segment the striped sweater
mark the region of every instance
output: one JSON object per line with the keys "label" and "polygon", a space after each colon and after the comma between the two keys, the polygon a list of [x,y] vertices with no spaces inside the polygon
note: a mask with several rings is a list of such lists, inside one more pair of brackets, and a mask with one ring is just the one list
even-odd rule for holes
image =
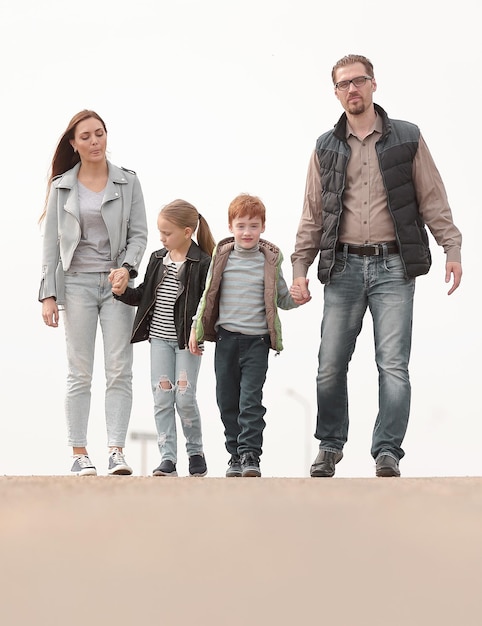
{"label": "striped sweater", "polygon": [[230,237],[219,242],[215,249],[206,281],[206,286],[195,317],[197,341],[216,341],[216,330],[219,325],[232,332],[240,332],[247,335],[270,334],[271,348],[279,352],[283,349],[282,341],[281,324],[278,313],[278,308],[289,309],[297,307],[290,294],[281,270],[283,256],[278,247],[263,239],[259,239],[259,247],[250,251],[235,248],[234,238]]}

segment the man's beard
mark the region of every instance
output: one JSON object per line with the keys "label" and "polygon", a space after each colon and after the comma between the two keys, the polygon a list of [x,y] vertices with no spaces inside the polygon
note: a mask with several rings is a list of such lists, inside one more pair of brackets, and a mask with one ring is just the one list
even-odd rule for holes
{"label": "man's beard", "polygon": [[358,115],[362,114],[366,111],[366,107],[364,102],[363,101],[359,101],[355,103],[347,102],[347,112],[353,115]]}

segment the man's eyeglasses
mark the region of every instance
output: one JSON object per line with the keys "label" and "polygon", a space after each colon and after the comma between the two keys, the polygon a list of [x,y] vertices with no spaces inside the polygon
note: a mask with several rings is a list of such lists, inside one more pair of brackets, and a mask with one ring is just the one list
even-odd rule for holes
{"label": "man's eyeglasses", "polygon": [[349,80],[345,80],[335,83],[335,88],[342,91],[348,90],[351,83],[356,87],[361,87],[365,84],[367,80],[372,80],[374,77],[366,76],[359,76]]}

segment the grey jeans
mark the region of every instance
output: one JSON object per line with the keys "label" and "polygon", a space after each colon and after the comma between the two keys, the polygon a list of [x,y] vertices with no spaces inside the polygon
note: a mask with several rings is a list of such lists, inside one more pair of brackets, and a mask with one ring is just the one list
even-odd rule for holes
{"label": "grey jeans", "polygon": [[87,434],[91,400],[91,387],[98,322],[101,327],[104,351],[104,364],[106,384],[105,393],[105,415],[108,446],[124,447],[130,417],[132,402],[132,373],[133,351],[130,341],[135,309],[113,298],[108,273],[65,273],[65,307],[63,313],[68,361],[67,389],[65,405],[68,435],[68,444],[73,447],[83,447],[87,445]]}

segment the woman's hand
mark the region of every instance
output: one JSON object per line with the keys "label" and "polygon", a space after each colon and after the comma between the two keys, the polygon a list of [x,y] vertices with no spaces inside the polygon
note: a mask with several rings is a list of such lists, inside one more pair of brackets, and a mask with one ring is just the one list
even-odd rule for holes
{"label": "woman's hand", "polygon": [[108,278],[112,285],[112,292],[117,295],[122,295],[125,291],[128,285],[128,282],[130,277],[129,270],[124,267],[115,269],[111,269],[110,273]]}
{"label": "woman's hand", "polygon": [[49,297],[42,300],[42,317],[46,325],[53,327],[58,327],[59,317],[59,313],[58,306],[54,297]]}

